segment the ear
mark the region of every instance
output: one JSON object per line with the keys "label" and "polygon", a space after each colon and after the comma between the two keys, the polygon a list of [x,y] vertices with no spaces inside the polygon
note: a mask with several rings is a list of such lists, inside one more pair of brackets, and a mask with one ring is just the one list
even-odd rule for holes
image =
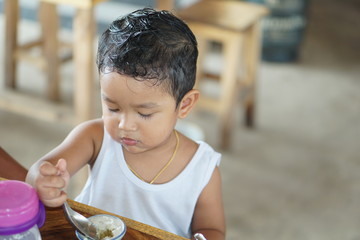
{"label": "ear", "polygon": [[198,90],[194,89],[192,90],[190,90],[183,98],[179,104],[178,117],[179,118],[184,118],[188,115],[195,105],[198,100],[200,93]]}

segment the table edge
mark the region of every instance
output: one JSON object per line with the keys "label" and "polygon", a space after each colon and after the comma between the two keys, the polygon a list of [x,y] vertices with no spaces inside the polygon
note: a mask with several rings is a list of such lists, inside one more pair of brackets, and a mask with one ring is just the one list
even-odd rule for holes
{"label": "table edge", "polygon": [[[101,214],[108,214],[116,216],[122,219],[126,225],[128,227],[147,234],[161,239],[185,240],[187,240],[188,239],[172,233],[140,222],[131,219],[97,208],[80,203],[71,199],[68,199],[68,202],[71,207],[75,210],[86,212],[92,215]],[[150,226],[151,228],[148,227]]]}

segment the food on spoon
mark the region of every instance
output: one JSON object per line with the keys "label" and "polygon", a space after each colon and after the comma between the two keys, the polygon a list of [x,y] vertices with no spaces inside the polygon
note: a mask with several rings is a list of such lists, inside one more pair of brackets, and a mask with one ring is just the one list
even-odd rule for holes
{"label": "food on spoon", "polygon": [[114,237],[113,231],[109,229],[107,229],[99,231],[99,233],[97,233],[98,238],[101,240],[108,238],[110,238]]}
{"label": "food on spoon", "polygon": [[89,218],[90,221],[94,224],[97,229],[97,239],[100,240],[119,239],[121,239],[123,235],[126,228],[125,224],[122,221],[122,220],[114,216],[103,214],[99,214],[101,215],[95,215]]}

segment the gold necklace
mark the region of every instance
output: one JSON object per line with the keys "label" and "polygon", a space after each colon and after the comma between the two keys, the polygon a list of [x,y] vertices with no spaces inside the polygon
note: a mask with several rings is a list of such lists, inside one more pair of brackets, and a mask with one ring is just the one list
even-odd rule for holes
{"label": "gold necklace", "polygon": [[[149,184],[153,184],[158,177],[166,170],[173,160],[177,152],[179,145],[179,138],[178,134],[176,130],[174,130],[174,131],[176,138],[176,144],[175,149],[170,159],[167,163],[157,174],[149,183]],[[134,175],[143,181],[146,182],[138,173],[127,164],[128,168],[132,171]]]}

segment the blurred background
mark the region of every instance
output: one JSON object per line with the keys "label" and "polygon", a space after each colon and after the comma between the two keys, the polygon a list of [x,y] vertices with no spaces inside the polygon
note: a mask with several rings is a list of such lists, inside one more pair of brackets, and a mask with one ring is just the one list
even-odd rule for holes
{"label": "blurred background", "polygon": [[[297,1],[300,14],[294,24],[286,25],[290,40],[287,44],[271,45],[285,41],[282,37],[274,38],[278,26],[273,18],[287,15],[280,9],[292,0],[253,1],[266,5],[274,10],[263,22],[263,42],[262,55],[257,72],[255,128],[249,129],[242,124],[242,110],[234,107],[237,125],[233,129],[229,148],[224,150],[219,147],[219,118],[205,111],[195,111],[187,121],[201,129],[205,140],[223,155],[221,166],[224,200],[228,230],[227,240],[241,239],[258,240],[262,239],[293,240],[360,240],[360,150],[360,2],[356,0],[317,0]],[[46,121],[28,112],[24,114],[0,108],[0,146],[27,168],[35,161],[62,141],[74,125],[61,121]],[[99,3],[95,10],[98,34],[102,32],[110,22],[120,15],[145,6],[154,6],[154,2],[145,0],[125,1],[118,0]],[[19,90],[33,98],[45,98],[45,78],[43,73],[26,62],[20,62],[18,72]],[[20,1],[21,17],[19,24],[19,41],[26,41],[37,37],[41,30],[36,18],[38,1]],[[74,67],[70,62],[61,68],[61,97],[65,106],[72,103],[72,86]],[[73,8],[61,7],[61,39],[71,39]],[[0,104],[5,93],[4,78],[4,34],[0,35]],[[81,174],[75,177],[69,193],[72,198],[80,191],[84,180]],[[0,0],[0,30],[4,32],[3,0]],[[100,98],[95,100],[96,116],[100,116]],[[189,0],[175,2],[180,8],[193,2]],[[217,65],[216,59],[211,64]]]}

